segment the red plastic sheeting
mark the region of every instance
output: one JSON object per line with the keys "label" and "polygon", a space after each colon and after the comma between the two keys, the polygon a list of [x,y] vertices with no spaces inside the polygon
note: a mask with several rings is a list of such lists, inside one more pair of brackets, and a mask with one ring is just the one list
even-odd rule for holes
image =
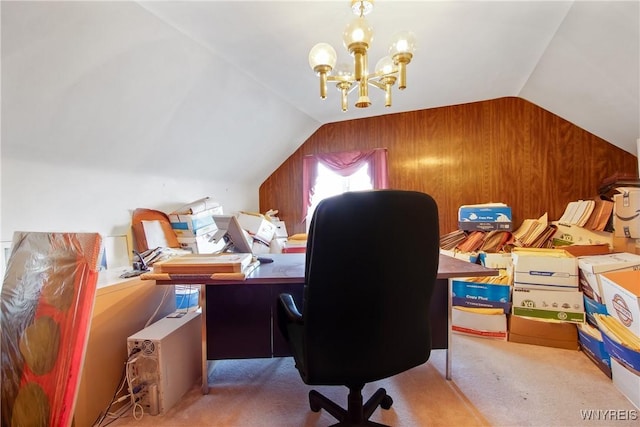
{"label": "red plastic sheeting", "polygon": [[101,236],[96,233],[69,233],[15,232],[13,240],[12,251],[7,267],[0,296],[1,354],[1,427],[27,426],[31,427],[48,426],[63,427],[71,424],[95,296],[101,243]]}

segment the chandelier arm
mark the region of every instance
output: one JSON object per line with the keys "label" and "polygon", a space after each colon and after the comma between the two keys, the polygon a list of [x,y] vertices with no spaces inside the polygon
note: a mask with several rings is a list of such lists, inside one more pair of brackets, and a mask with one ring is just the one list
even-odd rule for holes
{"label": "chandelier arm", "polygon": [[368,83],[370,85],[378,88],[382,90],[386,90],[386,85],[375,80],[369,80]]}

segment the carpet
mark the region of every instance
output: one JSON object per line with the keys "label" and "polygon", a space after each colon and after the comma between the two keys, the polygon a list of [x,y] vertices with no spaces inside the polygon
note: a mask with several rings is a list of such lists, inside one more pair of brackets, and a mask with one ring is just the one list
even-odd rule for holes
{"label": "carpet", "polygon": [[[276,426],[280,427],[327,426],[336,422],[325,410],[316,413],[309,410],[307,392],[313,388],[303,383],[293,364],[293,358],[275,358],[268,359],[228,360],[216,362],[209,376],[210,390],[209,395],[203,395],[198,387],[191,390],[173,407],[163,415],[155,416],[145,415],[137,421],[129,414],[110,425],[118,426],[193,427],[197,426],[252,427]],[[454,382],[446,381],[440,372],[429,362],[402,374],[366,385],[362,393],[365,400],[379,387],[384,387],[394,400],[393,406],[388,410],[377,409],[370,420],[396,426],[489,426],[488,422],[457,388]],[[347,391],[345,387],[327,387],[312,387],[342,405],[346,405]]]}

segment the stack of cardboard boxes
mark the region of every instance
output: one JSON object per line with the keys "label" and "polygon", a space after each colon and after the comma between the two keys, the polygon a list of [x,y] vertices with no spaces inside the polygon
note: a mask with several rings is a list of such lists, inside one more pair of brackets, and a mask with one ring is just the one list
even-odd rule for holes
{"label": "stack of cardboard boxes", "polygon": [[508,335],[507,316],[511,308],[511,287],[509,283],[509,276],[504,275],[493,277],[461,278],[452,280],[452,332],[482,337],[506,340]]}
{"label": "stack of cardboard boxes", "polygon": [[[481,253],[483,264],[488,267],[500,269],[501,275],[497,277],[460,278],[452,280],[452,332],[487,338],[506,340],[508,335],[507,317],[511,309],[511,254],[493,254]],[[502,203],[490,203],[486,204],[461,206],[458,212],[458,221],[460,230],[471,231],[512,231],[512,219],[511,208]],[[475,253],[472,258],[462,258],[467,261],[476,263],[477,258]],[[456,253],[448,254],[458,258]]]}
{"label": "stack of cardboard boxes", "polygon": [[579,331],[579,339],[582,350],[602,371],[610,377],[612,377],[610,357],[605,348],[602,336],[595,317],[596,314],[607,314],[608,312],[603,291],[603,274],[612,272],[629,271],[640,268],[640,255],[628,253],[614,253],[608,254],[578,257],[580,289],[583,293],[586,316],[586,324]]}
{"label": "stack of cardboard boxes", "polygon": [[180,207],[168,215],[173,230],[177,238],[181,248],[196,253],[213,253],[223,248],[225,242],[212,242],[211,239],[218,228],[213,218],[213,215],[220,215],[224,212],[222,206],[214,199],[210,197],[205,197]]}
{"label": "stack of cardboard boxes", "polygon": [[602,297],[608,314],[599,314],[595,316],[602,333],[605,350],[610,356],[612,379],[615,385],[636,407],[640,408],[640,266],[636,266],[636,269],[603,273],[600,278]]}
{"label": "stack of cardboard boxes", "polygon": [[551,249],[517,249],[512,253],[514,268],[513,295],[513,305],[509,328],[509,341],[578,350],[577,325],[584,322],[585,316],[582,294],[578,288],[578,260],[565,250]]}
{"label": "stack of cardboard boxes", "polygon": [[[510,253],[471,253],[486,267],[499,269],[511,279],[508,286],[480,278],[465,278],[452,280],[452,328],[454,332],[489,338],[509,339],[509,341],[583,351],[614,383],[619,390],[636,406],[640,409],[640,251],[640,188],[618,188],[620,194],[615,196],[613,218],[615,233],[599,233],[574,226],[557,225],[557,234],[572,237],[565,249],[546,249],[516,248]],[[467,231],[511,230],[511,210],[503,204],[461,206],[459,212],[459,229]],[[609,323],[615,321],[616,328],[603,327],[605,319]],[[628,242],[622,248],[620,241]]]}

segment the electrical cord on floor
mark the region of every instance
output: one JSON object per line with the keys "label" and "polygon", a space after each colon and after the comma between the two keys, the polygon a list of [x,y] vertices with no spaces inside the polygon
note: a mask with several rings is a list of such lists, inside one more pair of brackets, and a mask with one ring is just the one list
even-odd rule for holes
{"label": "electrical cord on floor", "polygon": [[[118,394],[124,389],[125,384],[127,384],[127,369],[130,362],[133,356],[137,353],[141,351],[139,348],[133,348],[129,354],[123,368],[121,376],[115,391],[110,402],[103,412],[100,414],[98,416],[92,425],[94,427],[103,427],[114,421],[112,419],[108,424],[103,424],[106,418],[108,417],[112,418],[114,415],[110,411],[111,407],[116,404],[125,400],[130,394],[127,394],[118,398]],[[119,409],[116,413],[121,411]],[[121,413],[118,417],[122,415]]]}

